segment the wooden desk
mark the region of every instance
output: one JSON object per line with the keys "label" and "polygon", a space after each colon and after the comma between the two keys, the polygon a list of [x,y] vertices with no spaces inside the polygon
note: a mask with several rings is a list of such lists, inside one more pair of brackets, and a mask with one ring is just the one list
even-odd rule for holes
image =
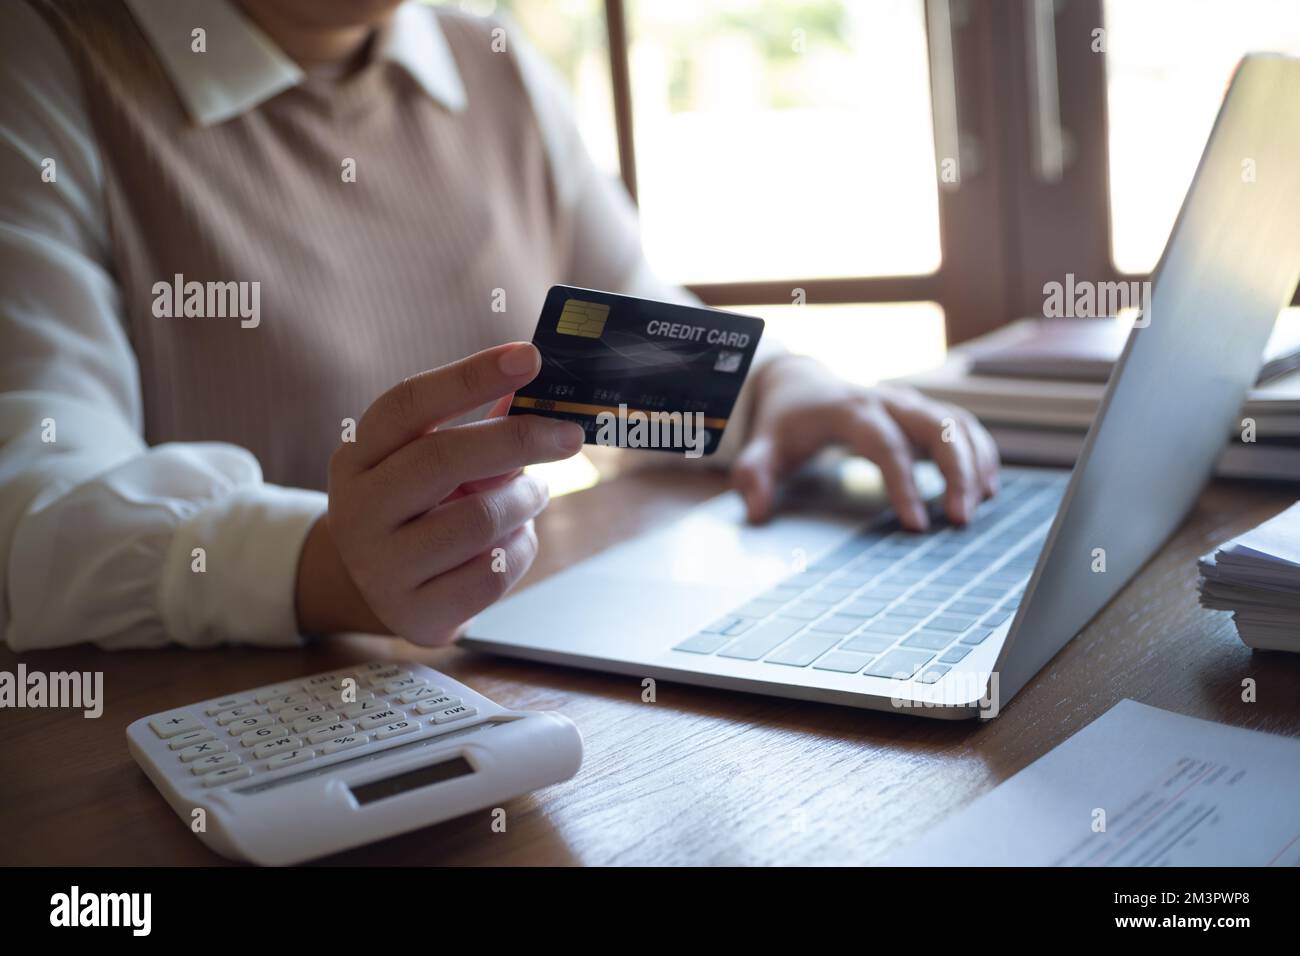
{"label": "wooden desk", "polygon": [[[487,811],[331,858],[328,862],[377,864],[854,864],[874,862],[980,796],[1126,697],[1186,714],[1277,733],[1300,736],[1300,655],[1253,653],[1238,641],[1229,616],[1197,608],[1195,559],[1215,544],[1271,516],[1293,500],[1296,490],[1217,482],[1204,493],[1190,519],[1169,546],[992,722],[945,722],[658,682],[657,703],[643,703],[638,679],[488,657],[455,648],[429,651],[387,639],[351,635],[292,652],[239,649],[107,653],[85,647],[23,655],[29,669],[104,671],[105,714],[95,721],[69,711],[0,710],[0,863],[145,864],[218,862],[168,807],[126,752],[123,728],[144,714],[368,659],[419,659],[511,706],[562,710],[580,726],[586,738],[586,761],[575,779],[509,804],[507,832],[493,833]],[[543,548],[531,581],[720,491],[720,479],[632,475],[553,502],[538,523]],[[1258,703],[1241,702],[1241,681],[1257,681]],[[0,669],[13,671],[19,657],[0,649]]]}

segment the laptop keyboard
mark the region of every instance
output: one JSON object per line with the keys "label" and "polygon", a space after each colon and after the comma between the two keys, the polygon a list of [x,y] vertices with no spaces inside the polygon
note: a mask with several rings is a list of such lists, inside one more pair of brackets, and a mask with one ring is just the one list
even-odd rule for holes
{"label": "laptop keyboard", "polygon": [[998,496],[980,505],[966,528],[949,525],[936,516],[933,531],[919,535],[903,531],[895,520],[867,528],[825,556],[674,647],[679,652],[903,680],[934,683],[1014,615],[1065,489],[1068,473],[1007,473]]}

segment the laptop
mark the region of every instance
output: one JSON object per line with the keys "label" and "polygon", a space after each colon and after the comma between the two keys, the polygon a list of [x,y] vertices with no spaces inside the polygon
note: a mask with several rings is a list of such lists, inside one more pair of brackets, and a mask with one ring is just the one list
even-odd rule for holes
{"label": "laptop", "polygon": [[1300,261],[1300,59],[1261,54],[1245,57],[1233,79],[1153,279],[1148,309],[1130,335],[1073,470],[1005,468],[1001,494],[980,506],[967,528],[939,525],[926,535],[904,533],[887,513],[872,515],[830,507],[812,511],[790,508],[764,527],[745,526],[740,498],[732,491],[698,506],[671,523],[599,553],[493,606],[471,623],[464,645],[505,655],[666,680],[941,718],[992,717],[1098,613],[1177,529],[1209,477],[1257,372],[1276,317],[1296,291]]}

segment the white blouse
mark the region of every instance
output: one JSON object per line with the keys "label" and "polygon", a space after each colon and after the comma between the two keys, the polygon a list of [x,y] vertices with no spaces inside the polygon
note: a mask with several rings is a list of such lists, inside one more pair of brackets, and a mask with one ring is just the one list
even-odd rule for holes
{"label": "white blouse", "polygon": [[[103,205],[101,164],[76,69],[50,27],[25,3],[0,4],[0,277],[0,630],[15,651],[91,641],[108,648],[235,642],[285,646],[299,643],[294,604],[297,561],[305,534],[327,505],[323,493],[266,484],[253,454],[228,443],[172,443],[149,448],[142,437],[141,386],[115,283]],[[187,110],[199,124],[216,123],[247,111],[303,79],[300,69],[225,0],[128,0],[132,13],[154,45]],[[626,193],[595,167],[582,144],[560,80],[512,33],[509,48],[518,61],[555,170],[557,195],[575,212],[594,257],[606,246],[623,247],[638,225]],[[390,47],[377,52],[406,68],[431,96],[449,105],[464,101],[465,90],[435,18],[409,2],[398,9]],[[634,295],[689,302],[686,292],[655,279],[643,258],[617,288]],[[206,29],[206,56],[169,58],[161,39],[197,25]],[[197,549],[224,555],[221,569],[195,570]],[[733,419],[728,438],[744,432],[744,422]]]}

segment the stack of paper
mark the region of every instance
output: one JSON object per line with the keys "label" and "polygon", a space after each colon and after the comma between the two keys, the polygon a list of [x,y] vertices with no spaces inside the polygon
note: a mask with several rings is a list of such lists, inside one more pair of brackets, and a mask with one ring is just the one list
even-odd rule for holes
{"label": "stack of paper", "polygon": [[[1122,352],[1137,314],[1135,309],[1132,314],[1122,318],[1028,318],[1015,321],[1003,327],[996,336],[986,336],[968,343],[971,373],[978,375],[1106,382]],[[1265,350],[1257,384],[1265,384],[1300,367],[1300,309],[1287,308],[1279,315]]]}
{"label": "stack of paper", "polygon": [[1200,561],[1201,576],[1200,593],[1202,605],[1208,608],[1232,611],[1242,642],[1256,649],[1300,651],[1300,506],[1300,501],[1271,520],[1228,542]]}
{"label": "stack of paper", "polygon": [[[1052,376],[1062,370],[1049,362],[1037,377],[976,374],[975,365],[1021,346],[1037,320],[1021,320],[952,349],[943,367],[898,379],[939,401],[964,407],[976,415],[993,436],[1006,463],[1069,466],[1074,464],[1105,391],[1105,382]],[[1293,370],[1251,390],[1225,441],[1225,447],[1215,471],[1222,477],[1294,481],[1300,473],[1300,370]],[[1300,308],[1284,310],[1278,326],[1300,324]]]}

